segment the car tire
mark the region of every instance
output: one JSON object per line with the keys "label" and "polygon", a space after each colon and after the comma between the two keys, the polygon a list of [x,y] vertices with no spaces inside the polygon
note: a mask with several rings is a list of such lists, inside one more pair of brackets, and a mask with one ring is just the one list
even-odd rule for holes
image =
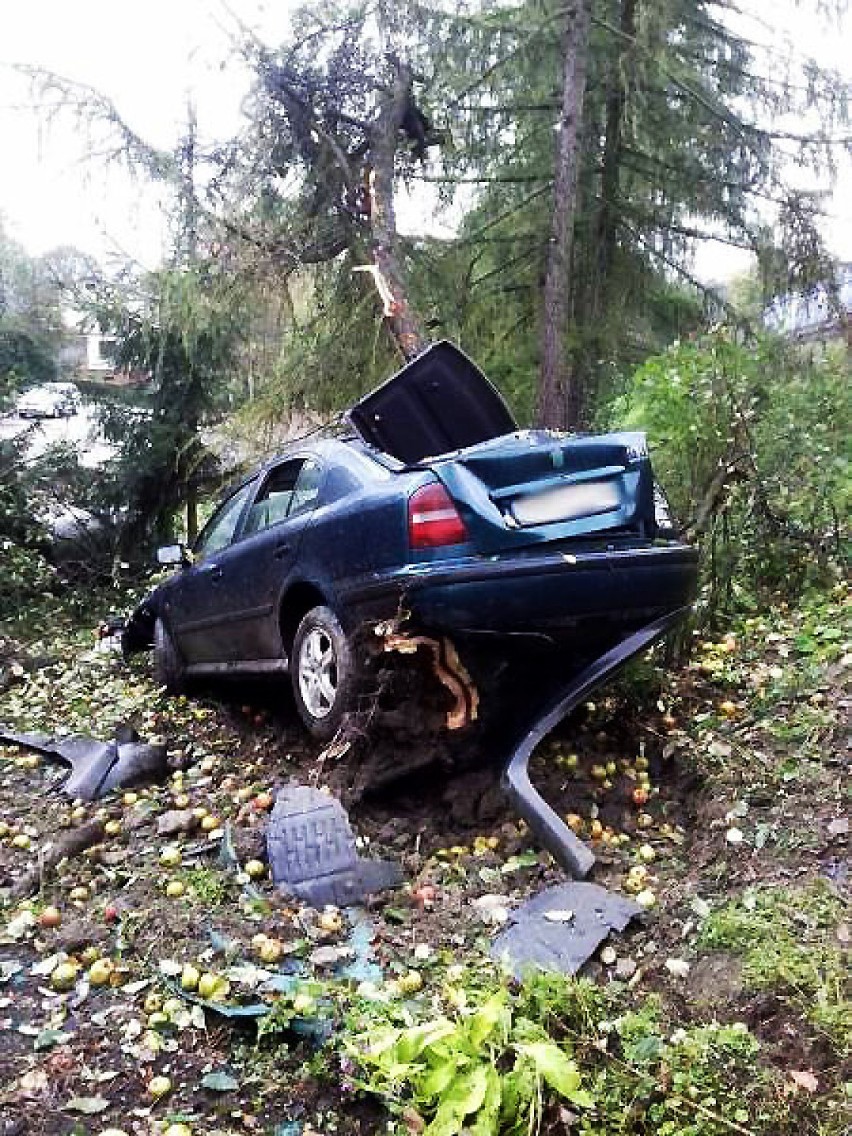
{"label": "car tire", "polygon": [[356,670],[354,654],[347,637],[335,613],[329,607],[319,606],[310,610],[300,622],[293,641],[290,663],[290,674],[297,711],[308,731],[316,740],[327,741],[334,737],[352,703],[356,681]]}
{"label": "car tire", "polygon": [[154,679],[158,686],[164,687],[168,694],[175,696],[185,693],[186,688],[184,667],[171,634],[162,619],[158,617],[154,623],[153,646]]}

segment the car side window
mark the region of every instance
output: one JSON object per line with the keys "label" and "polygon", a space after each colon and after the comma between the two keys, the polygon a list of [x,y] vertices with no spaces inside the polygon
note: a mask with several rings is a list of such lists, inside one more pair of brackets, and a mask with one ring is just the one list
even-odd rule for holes
{"label": "car side window", "polygon": [[318,500],[322,479],[322,467],[316,462],[308,458],[303,464],[293,492],[289,513],[291,517],[298,514],[306,512],[314,508]]}
{"label": "car side window", "polygon": [[301,459],[283,463],[271,472],[249,512],[242,535],[251,535],[262,531],[288,518],[312,508],[319,491],[320,468],[314,461]]}
{"label": "car side window", "polygon": [[244,508],[255,487],[256,481],[251,481],[222,504],[213,515],[198,538],[194,550],[196,560],[204,560],[231,543]]}

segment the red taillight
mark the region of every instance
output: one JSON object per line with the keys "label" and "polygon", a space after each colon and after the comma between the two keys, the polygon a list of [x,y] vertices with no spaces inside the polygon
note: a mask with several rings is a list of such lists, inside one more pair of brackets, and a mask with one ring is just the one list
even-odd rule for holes
{"label": "red taillight", "polygon": [[415,549],[430,548],[461,543],[467,541],[467,531],[463,521],[445,488],[439,483],[430,483],[415,491],[408,501],[408,518],[410,546]]}

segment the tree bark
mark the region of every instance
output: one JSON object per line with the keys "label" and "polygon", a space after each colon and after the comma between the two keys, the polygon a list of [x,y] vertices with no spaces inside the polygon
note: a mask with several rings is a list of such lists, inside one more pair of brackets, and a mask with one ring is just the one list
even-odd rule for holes
{"label": "tree bark", "polygon": [[427,342],[420,321],[410,306],[405,285],[405,275],[400,263],[394,204],[394,175],[396,150],[404,116],[412,97],[412,76],[410,66],[393,57],[394,76],[390,88],[383,94],[378,115],[371,131],[370,160],[372,168],[370,175],[370,220],[373,243],[373,278],[383,302],[383,312],[398,348],[406,360],[413,359],[425,349]]}
{"label": "tree bark", "polygon": [[622,36],[616,48],[607,92],[605,136],[601,180],[601,202],[597,232],[599,291],[605,302],[617,244],[618,215],[624,130],[624,117],[627,93],[624,70],[636,33],[637,0],[621,0],[619,26]]}
{"label": "tree bark", "polygon": [[576,428],[582,414],[582,393],[579,389],[567,355],[566,338],[573,233],[579,162],[579,135],[584,100],[591,0],[574,0],[566,5],[562,30],[562,58],[563,62],[561,107],[556,144],[553,218],[546,263],[541,339],[541,359],[536,417],[536,424],[558,429]]}

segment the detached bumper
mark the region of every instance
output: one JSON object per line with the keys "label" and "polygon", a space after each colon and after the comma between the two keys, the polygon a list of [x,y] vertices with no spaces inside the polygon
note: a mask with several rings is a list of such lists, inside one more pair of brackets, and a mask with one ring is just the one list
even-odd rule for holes
{"label": "detached bumper", "polygon": [[580,628],[598,629],[605,635],[612,630],[642,624],[675,610],[687,607],[697,595],[698,551],[689,545],[675,543],[582,551],[535,553],[519,556],[424,563],[378,577],[347,590],[340,598],[358,615],[388,615],[403,606],[423,625],[440,631],[502,634],[541,633],[557,636],[576,633]]}

